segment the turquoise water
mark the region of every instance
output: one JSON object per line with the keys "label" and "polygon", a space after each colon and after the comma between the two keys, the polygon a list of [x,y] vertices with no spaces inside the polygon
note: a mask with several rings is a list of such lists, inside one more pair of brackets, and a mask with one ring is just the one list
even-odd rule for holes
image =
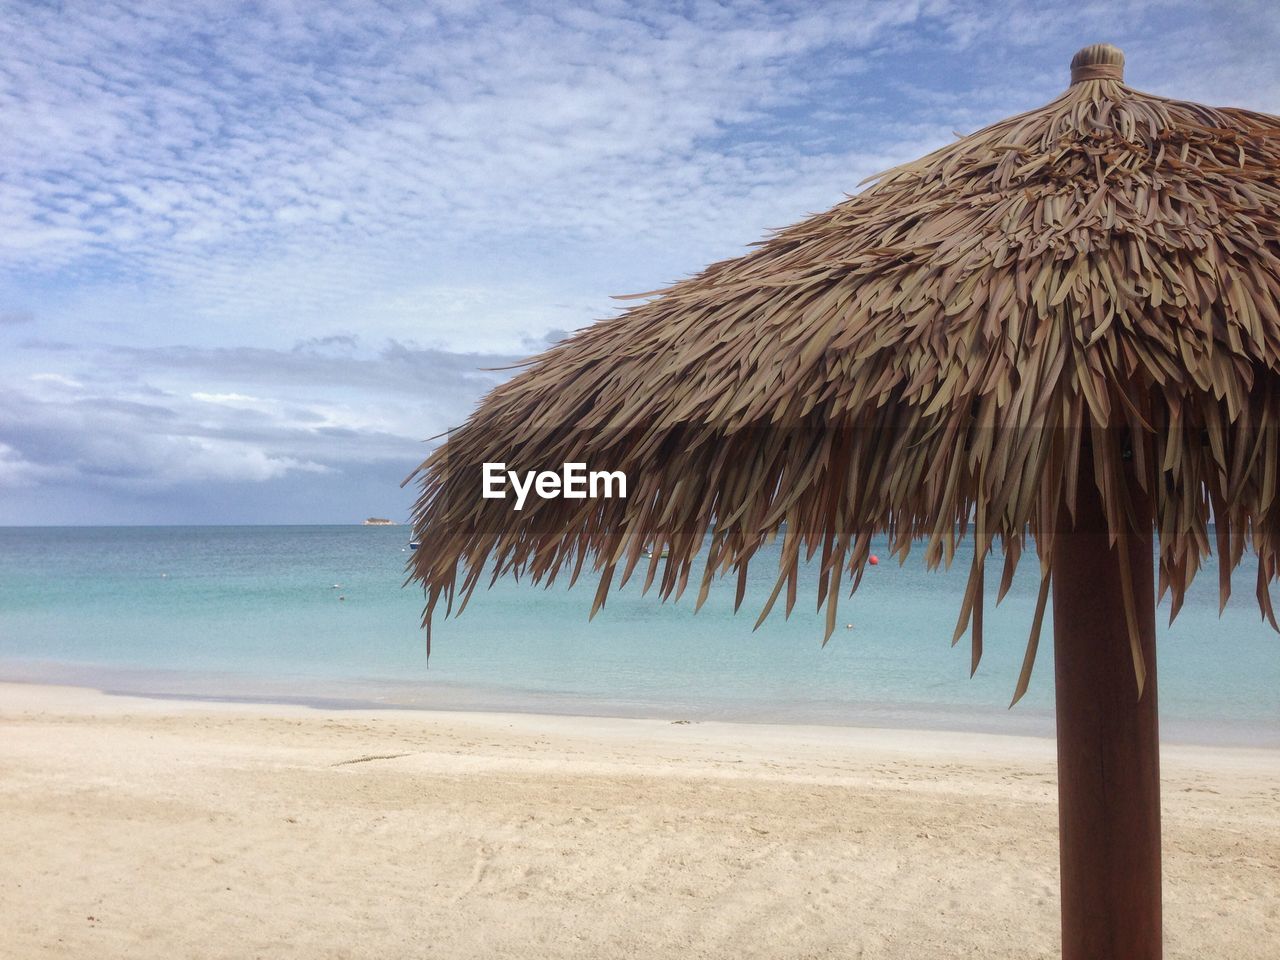
{"label": "turquoise water", "polygon": [[[666,605],[631,586],[615,593],[593,623],[586,622],[595,583],[547,589],[505,581],[475,597],[463,618],[438,622],[429,670],[419,623],[421,593],[401,586],[406,558],[404,527],[0,528],[0,678],[81,683],[113,690],[165,695],[681,718],[865,724],[1043,733],[1052,732],[1052,645],[1048,624],[1029,694],[1015,709],[1007,710],[1034,605],[1036,565],[1029,561],[1002,606],[988,611],[985,658],[975,678],[968,678],[967,637],[956,650],[948,646],[969,562],[962,554],[951,572],[927,573],[920,555],[870,569],[856,597],[841,604],[840,628],[824,649],[820,616],[799,608],[789,621],[776,614],[756,633],[751,626],[772,584],[776,553],[757,559],[741,615],[732,617],[733,582],[723,582],[695,617],[692,598]],[[1280,744],[1280,638],[1261,623],[1252,597],[1255,563],[1249,557],[1237,573],[1238,595],[1218,619],[1213,565],[1204,571],[1178,620],[1159,638],[1161,723],[1166,739]]]}

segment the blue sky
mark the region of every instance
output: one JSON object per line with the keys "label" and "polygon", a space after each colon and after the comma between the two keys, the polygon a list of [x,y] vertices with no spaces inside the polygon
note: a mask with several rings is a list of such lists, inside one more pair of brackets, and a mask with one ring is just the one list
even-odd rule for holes
{"label": "blue sky", "polygon": [[1074,50],[1104,40],[1126,49],[1130,84],[1167,95],[1280,113],[1280,6],[1272,3],[1028,2],[760,3],[253,3],[0,3],[0,524],[354,522],[372,513],[404,519],[412,496],[397,485],[428,450],[422,441],[460,421],[500,374],[486,372],[619,309],[611,295],[654,289],[740,251],[769,231],[837,203],[866,176],[1060,93]]}

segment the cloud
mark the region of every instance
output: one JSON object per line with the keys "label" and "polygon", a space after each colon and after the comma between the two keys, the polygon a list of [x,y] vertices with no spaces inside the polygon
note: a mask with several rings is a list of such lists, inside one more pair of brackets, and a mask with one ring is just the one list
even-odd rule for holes
{"label": "cloud", "polygon": [[0,489],[11,489],[38,487],[42,482],[52,478],[51,471],[27,460],[19,451],[0,441]]}
{"label": "cloud", "polygon": [[[45,276],[87,293],[68,309],[133,317],[138,335],[168,315],[191,327],[212,323],[241,343],[265,332],[289,339],[323,338],[335,316],[382,336],[425,336],[456,350],[482,336],[484,349],[510,348],[523,328],[579,326],[609,310],[605,295],[648,289],[738,251],[765,231],[832,204],[869,174],[1060,89],[1074,36],[1085,25],[1131,35],[1154,8],[1148,3],[1077,4],[1068,11],[1010,2],[763,3],[741,0],[676,8],[593,3],[554,6],[330,3],[307,11],[282,0],[230,18],[219,1],[184,4],[74,3],[13,9],[0,95],[1,265],[14,278]],[[1194,7],[1165,4],[1162,28],[1177,33]],[[1156,60],[1182,62],[1178,44]],[[1199,49],[1218,48],[1210,30]]]}
{"label": "cloud", "polygon": [[73,4],[57,9],[21,9],[7,59],[14,79],[3,102],[8,122],[4,158],[19,174],[7,201],[15,230],[3,242],[10,257],[22,262],[66,262],[88,254],[141,257],[151,266],[216,281],[221,266],[194,259],[210,247],[244,267],[261,241],[331,251],[349,241],[427,235],[447,219],[453,243],[485,234],[566,228],[584,233],[651,222],[664,208],[655,191],[686,193],[718,178],[743,177],[748,189],[764,175],[759,151],[728,159],[717,146],[726,124],[756,122],[775,109],[794,105],[813,81],[786,66],[839,45],[864,51],[881,33],[919,18],[919,3],[869,4],[849,15],[835,16],[838,7],[770,9],[750,3],[707,8],[695,18],[660,12],[562,11],[549,15],[500,4],[465,12],[409,6],[330,5],[333,15],[297,19],[287,4],[264,4],[254,17],[221,18],[218,3],[154,6]]}
{"label": "cloud", "polygon": [[397,485],[427,452],[421,439],[443,432],[461,420],[479,395],[510,374],[479,369],[511,364],[514,355],[460,354],[393,341],[363,352],[356,337],[342,335],[321,343],[279,350],[255,347],[209,348],[182,346],[135,348],[104,344],[28,343],[23,350],[35,365],[54,360],[65,373],[40,372],[0,388],[0,488],[12,490],[41,486],[51,491],[158,497],[198,487],[247,489],[291,477],[328,476],[335,487],[367,475],[372,465],[383,464],[384,496],[406,507],[410,493],[401,493]]}
{"label": "cloud", "polygon": [[235,393],[228,393],[216,394],[200,392],[191,393],[192,398],[203,402],[234,405],[245,404],[253,406],[264,403],[263,399]]}
{"label": "cloud", "polygon": [[379,336],[431,336],[455,349],[482,335],[491,350],[529,327],[577,327],[608,309],[604,295],[651,288],[739,250],[765,231],[836,202],[865,176],[1060,91],[1071,51],[1102,35],[1128,46],[1133,78],[1169,92],[1280,108],[1280,88],[1265,39],[1278,31],[1275,5],[1119,2],[1054,5],[970,0],[774,3],[741,0],[686,6],[362,3],[346,0],[305,8],[279,0],[230,17],[219,0],[183,4],[86,2],[11,7],[0,93],[0,267],[19,288],[42,276],[88,293],[68,307],[93,314],[94,303],[137,319],[139,333],[167,316],[189,325],[215,323],[242,343],[263,332],[301,340],[342,315]]}
{"label": "cloud", "polygon": [[297,341],[292,348],[294,353],[309,352],[322,352],[328,350],[349,351],[357,349],[359,344],[359,338],[354,335],[330,335],[322,337],[313,337]]}
{"label": "cloud", "polygon": [[82,388],[83,384],[79,381],[58,373],[43,372],[30,375],[29,379],[34,382],[49,384],[74,390]]}

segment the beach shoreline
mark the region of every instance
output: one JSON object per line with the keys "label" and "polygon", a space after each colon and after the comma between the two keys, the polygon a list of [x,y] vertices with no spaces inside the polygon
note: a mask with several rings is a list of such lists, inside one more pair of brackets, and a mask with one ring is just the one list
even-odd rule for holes
{"label": "beach shoreline", "polygon": [[[410,683],[380,679],[255,678],[239,675],[160,670],[0,658],[0,683],[84,689],[115,696],[181,702],[275,705],[338,711],[402,711],[421,713],[505,714],[603,719],[709,722],[752,725],[946,732],[1055,739],[1054,715],[1034,706],[913,702],[743,702],[691,701],[683,704],[615,699],[558,692],[494,687],[444,681]],[[1280,728],[1262,722],[1161,716],[1161,739],[1168,745],[1280,750]]]}
{"label": "beach shoreline", "polygon": [[[973,733],[416,710],[336,710],[288,705],[119,697],[79,688],[0,682],[0,801],[8,829],[0,843],[0,916],[16,955],[82,957],[485,957],[974,956],[1057,956],[1056,756],[1051,739]],[[1271,749],[1168,746],[1164,749],[1167,957],[1249,956],[1280,936],[1280,755]]]}

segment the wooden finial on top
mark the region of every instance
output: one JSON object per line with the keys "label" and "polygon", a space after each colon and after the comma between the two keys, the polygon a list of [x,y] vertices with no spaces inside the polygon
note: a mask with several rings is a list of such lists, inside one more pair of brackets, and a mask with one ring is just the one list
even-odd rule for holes
{"label": "wooden finial on top", "polygon": [[1071,83],[1075,84],[1086,80],[1103,79],[1111,79],[1123,81],[1124,55],[1120,49],[1111,44],[1101,43],[1085,47],[1076,53],[1071,62]]}

